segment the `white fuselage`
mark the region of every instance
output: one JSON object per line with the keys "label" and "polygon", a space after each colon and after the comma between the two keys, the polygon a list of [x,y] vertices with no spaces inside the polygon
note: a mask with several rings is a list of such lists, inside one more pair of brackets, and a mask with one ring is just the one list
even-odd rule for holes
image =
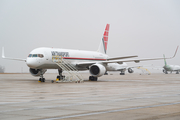
{"label": "white fuselage", "polygon": [[166,71],[180,71],[180,66],[178,65],[167,65],[163,67]]}
{"label": "white fuselage", "polygon": [[[92,51],[76,50],[66,49],[52,48],[48,48],[42,47],[44,48],[39,48],[32,50],[26,60],[27,66],[34,69],[59,69],[59,66],[52,61],[52,56],[61,56],[66,60],[76,67],[79,70],[87,70],[86,66],[82,67],[79,67],[75,65],[81,62],[90,62],[94,61],[96,63],[101,63],[102,61],[106,61],[108,57],[108,55],[98,52]],[[105,64],[107,72],[108,71],[115,71],[120,69],[123,68],[127,67],[126,63],[121,64],[115,63],[108,63],[110,64],[106,65]]]}

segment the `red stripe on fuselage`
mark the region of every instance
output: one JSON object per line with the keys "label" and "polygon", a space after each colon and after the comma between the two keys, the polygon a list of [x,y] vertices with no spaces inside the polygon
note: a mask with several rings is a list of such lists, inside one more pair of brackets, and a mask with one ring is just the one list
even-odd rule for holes
{"label": "red stripe on fuselage", "polygon": [[69,57],[63,57],[63,59],[71,59],[75,60],[73,59],[80,60],[98,60],[105,61],[107,59],[103,59],[91,58],[81,58]]}

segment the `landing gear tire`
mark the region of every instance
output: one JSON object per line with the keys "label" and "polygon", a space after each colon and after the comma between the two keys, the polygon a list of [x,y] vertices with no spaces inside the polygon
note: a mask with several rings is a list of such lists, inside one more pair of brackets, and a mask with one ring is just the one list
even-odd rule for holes
{"label": "landing gear tire", "polygon": [[38,82],[41,82],[41,78],[40,77]]}
{"label": "landing gear tire", "polygon": [[58,77],[56,78],[60,80],[60,76],[56,76]]}
{"label": "landing gear tire", "polygon": [[98,78],[93,76],[89,76],[89,80],[92,81],[97,81]]}
{"label": "landing gear tire", "polygon": [[107,71],[106,73],[105,71],[104,75],[108,75]]}
{"label": "landing gear tire", "polygon": [[45,78],[39,78],[39,82],[45,82]]}
{"label": "landing gear tire", "polygon": [[125,75],[125,73],[120,73],[120,75]]}
{"label": "landing gear tire", "polygon": [[64,72],[60,69],[58,69],[59,76],[58,74],[57,79],[60,80],[64,80],[65,78],[66,77],[62,75],[62,72]]}
{"label": "landing gear tire", "polygon": [[57,78],[58,80],[62,80],[66,77],[62,75],[58,75]]}
{"label": "landing gear tire", "polygon": [[44,73],[41,69],[40,72],[40,77],[38,82],[45,82],[45,78],[43,78],[43,75]]}
{"label": "landing gear tire", "polygon": [[177,71],[176,74],[179,74],[179,71]]}

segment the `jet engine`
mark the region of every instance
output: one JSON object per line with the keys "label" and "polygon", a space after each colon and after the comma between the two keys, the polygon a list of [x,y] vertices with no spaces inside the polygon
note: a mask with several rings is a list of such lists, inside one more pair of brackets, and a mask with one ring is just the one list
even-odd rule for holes
{"label": "jet engine", "polygon": [[105,74],[106,70],[106,69],[103,65],[99,64],[94,64],[90,66],[89,70],[91,75],[95,77],[99,77]]}
{"label": "jet engine", "polygon": [[169,74],[168,73],[164,68],[163,71],[165,74]]}
{"label": "jet engine", "polygon": [[128,72],[131,73],[135,72],[133,71],[132,68],[128,68]]}
{"label": "jet engine", "polygon": [[40,76],[40,75],[45,73],[47,70],[45,69],[34,69],[30,68],[29,70],[31,74],[31,75],[36,76]]}

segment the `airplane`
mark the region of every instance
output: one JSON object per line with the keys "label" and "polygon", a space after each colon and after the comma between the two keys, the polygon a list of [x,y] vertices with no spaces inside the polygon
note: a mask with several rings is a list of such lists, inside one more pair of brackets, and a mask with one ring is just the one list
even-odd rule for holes
{"label": "airplane", "polygon": [[168,73],[169,70],[172,74],[173,71],[176,71],[176,74],[179,74],[180,68],[180,66],[178,65],[167,65],[166,58],[165,60],[165,55],[163,55],[164,57],[164,61],[165,65],[162,67],[164,68],[163,71],[165,74],[169,74]]}
{"label": "airplane", "polygon": [[0,65],[0,73],[4,73],[5,68],[4,67]]}
{"label": "airplane", "polygon": [[[133,62],[138,63],[141,61],[154,60],[158,60],[163,59],[165,58],[159,58],[143,59],[125,60],[121,60],[124,59],[138,57],[137,55],[132,56],[116,57],[110,57],[106,54],[107,50],[108,40],[109,30],[110,24],[107,24],[104,32],[103,37],[100,43],[98,50],[96,51],[77,50],[69,49],[53,48],[43,47],[37,48],[31,51],[26,59],[14,58],[5,57],[4,52],[4,46],[2,49],[2,58],[7,59],[14,60],[18,60],[26,62],[26,63],[29,68],[31,75],[40,77],[39,80],[41,82],[45,82],[45,77],[44,79],[43,75],[47,70],[48,69],[57,69],[59,74],[57,78],[63,77],[62,76],[63,69],[53,62],[52,59],[53,56],[59,56],[66,60],[79,71],[88,70],[91,76],[89,76],[89,80],[93,81],[97,81],[98,77],[100,77],[104,75],[107,71],[121,71],[120,75],[124,75],[125,70],[127,70],[131,73],[134,71],[130,68],[128,68],[127,64],[124,62]],[[178,48],[177,48],[173,57],[166,58],[166,59],[170,59],[174,57],[175,57]]]}

